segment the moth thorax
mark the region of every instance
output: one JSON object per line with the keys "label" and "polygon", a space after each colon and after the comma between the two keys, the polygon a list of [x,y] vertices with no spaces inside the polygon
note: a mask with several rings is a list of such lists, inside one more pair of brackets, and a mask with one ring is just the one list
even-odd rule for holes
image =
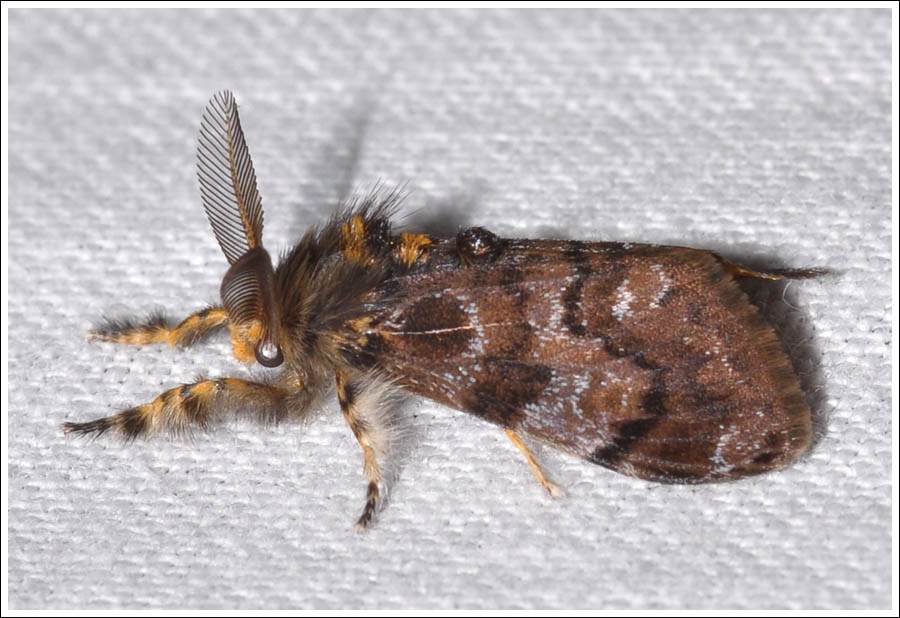
{"label": "moth thorax", "polygon": [[223,280],[220,290],[221,297],[232,327],[232,340],[235,347],[235,356],[240,360],[251,361],[247,348],[252,346],[255,360],[266,367],[276,367],[284,361],[279,343],[281,316],[277,298],[274,271],[269,254],[263,247],[257,247],[243,254],[228,270]]}

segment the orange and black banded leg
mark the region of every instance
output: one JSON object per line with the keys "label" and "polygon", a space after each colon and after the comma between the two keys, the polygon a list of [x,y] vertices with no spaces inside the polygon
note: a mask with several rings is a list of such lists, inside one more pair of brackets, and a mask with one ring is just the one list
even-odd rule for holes
{"label": "orange and black banded leg", "polygon": [[151,402],[125,410],[114,415],[85,422],[67,422],[62,425],[66,433],[98,436],[111,431],[129,440],[166,430],[175,433],[188,433],[195,428],[204,429],[230,414],[236,417],[249,417],[266,424],[276,423],[288,415],[287,392],[277,387],[235,378],[203,379],[192,384],[186,384],[166,391]]}
{"label": "orange and black banded leg", "polygon": [[371,397],[372,385],[350,380],[346,374],[338,371],[336,378],[338,399],[345,419],[363,450],[363,470],[368,482],[366,501],[363,511],[355,525],[357,532],[363,532],[372,521],[376,513],[380,496],[380,486],[383,481],[382,470],[377,458],[380,428],[373,426],[372,420],[363,416],[366,412],[361,405],[377,405],[376,397]]}
{"label": "orange and black banded leg", "polygon": [[562,495],[563,491],[561,487],[549,479],[541,467],[535,455],[530,447],[524,440],[524,439],[511,429],[505,429],[505,433],[513,443],[524,455],[534,475],[548,493],[554,498]]}
{"label": "orange and black banded leg", "polygon": [[140,322],[129,320],[107,320],[89,333],[89,339],[131,345],[145,345],[155,343],[165,343],[171,346],[190,346],[212,331],[227,326],[228,316],[223,307],[208,307],[191,315],[175,326],[171,326],[162,314],[154,314]]}

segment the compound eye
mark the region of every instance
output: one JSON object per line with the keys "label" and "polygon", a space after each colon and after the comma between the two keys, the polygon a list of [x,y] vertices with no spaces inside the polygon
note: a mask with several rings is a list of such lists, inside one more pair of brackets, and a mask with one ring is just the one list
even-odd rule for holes
{"label": "compound eye", "polygon": [[262,341],[255,347],[255,356],[257,361],[262,365],[269,368],[277,367],[283,363],[283,356],[279,346],[269,341]]}

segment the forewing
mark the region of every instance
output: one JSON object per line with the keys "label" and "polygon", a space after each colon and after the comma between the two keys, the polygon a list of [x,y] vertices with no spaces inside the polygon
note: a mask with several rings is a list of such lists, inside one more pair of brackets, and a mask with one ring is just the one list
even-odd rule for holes
{"label": "forewing", "polygon": [[389,286],[393,301],[382,308],[369,333],[380,364],[411,390],[627,474],[662,482],[702,482],[731,479],[784,466],[805,450],[810,438],[810,416],[795,376],[777,338],[713,253],[676,247],[549,241],[508,241],[501,257],[488,263],[459,268],[444,265],[394,280]]}
{"label": "forewing", "polygon": [[243,134],[235,100],[230,90],[215,94],[208,104],[202,120],[198,148],[198,175],[204,207],[219,244],[229,262],[233,264],[243,255],[252,249],[262,246],[263,212],[252,161]]}

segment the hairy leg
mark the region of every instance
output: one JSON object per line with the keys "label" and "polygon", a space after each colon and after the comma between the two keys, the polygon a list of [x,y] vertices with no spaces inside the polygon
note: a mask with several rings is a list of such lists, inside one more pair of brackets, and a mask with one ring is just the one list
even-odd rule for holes
{"label": "hairy leg", "polygon": [[130,345],[145,345],[155,343],[166,343],[171,346],[190,346],[212,331],[227,326],[228,318],[224,308],[215,306],[203,309],[191,315],[175,326],[170,326],[167,320],[161,315],[155,314],[140,322],[128,320],[107,320],[89,334],[90,339]]}
{"label": "hairy leg", "polygon": [[338,371],[336,377],[338,399],[345,419],[363,449],[363,470],[368,482],[365,507],[355,526],[358,532],[364,531],[374,518],[381,495],[381,489],[384,479],[383,469],[378,458],[386,455],[389,430],[385,411],[395,390],[392,384],[371,374],[367,374],[350,378],[346,372]]}
{"label": "hairy leg", "polygon": [[129,440],[166,430],[177,433],[186,433],[195,428],[205,428],[229,414],[236,416],[247,416],[264,423],[275,423],[285,418],[289,411],[287,400],[289,392],[279,387],[232,378],[202,380],[167,390],[151,402],[125,410],[114,415],[85,422],[67,422],[62,425],[65,432],[86,435],[101,435],[109,431],[119,434]]}

